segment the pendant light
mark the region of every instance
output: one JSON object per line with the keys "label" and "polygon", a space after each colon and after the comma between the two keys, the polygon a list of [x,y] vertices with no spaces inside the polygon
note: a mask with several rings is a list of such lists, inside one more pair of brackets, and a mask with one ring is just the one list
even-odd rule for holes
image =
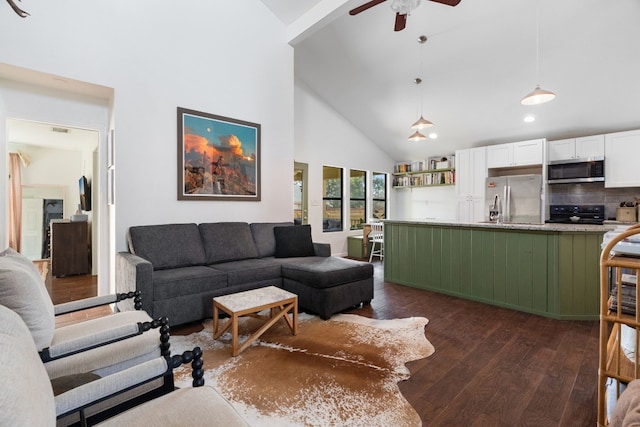
{"label": "pendant light", "polygon": [[[420,85],[422,82],[422,78],[418,77],[413,80],[418,89],[419,99],[420,116],[418,120],[410,127],[416,131],[409,137],[409,140],[414,141],[420,141],[426,139],[426,137],[418,131],[433,126],[433,123],[423,117],[422,108],[423,110],[423,93]],[[421,75],[423,72],[423,61],[422,48],[424,44],[427,40],[427,36],[421,35],[417,40],[420,45],[420,69]]]}
{"label": "pendant light", "polygon": [[[539,105],[553,100],[556,96],[556,94],[547,90],[541,89],[539,83],[538,83],[533,91],[528,94],[520,101],[522,105]],[[539,82],[539,1],[536,6],[536,78]]]}

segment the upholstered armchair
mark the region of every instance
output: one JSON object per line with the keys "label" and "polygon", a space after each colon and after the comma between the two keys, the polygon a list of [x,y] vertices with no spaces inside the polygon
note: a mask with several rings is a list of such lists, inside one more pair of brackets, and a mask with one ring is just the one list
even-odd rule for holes
{"label": "upholstered armchair", "polygon": [[[55,426],[57,418],[76,412],[84,413],[84,409],[100,401],[114,396],[139,384],[172,374],[173,369],[183,363],[191,362],[193,369],[194,387],[176,390],[107,419],[100,424],[104,426],[168,426],[199,425],[244,426],[248,425],[230,404],[211,387],[202,387],[202,353],[199,348],[179,355],[158,357],[135,366],[100,378],[87,378],[80,384],[61,391],[55,396],[49,377],[41,361],[30,332],[20,316],[4,306],[0,306],[0,376],[3,380],[3,386],[0,390],[0,425],[15,426]],[[81,423],[87,420],[81,415]]]}
{"label": "upholstered armchair", "polygon": [[[152,319],[142,310],[122,312],[58,328],[55,327],[55,315],[117,302],[125,298],[132,298],[140,308],[140,295],[135,293],[98,297],[54,306],[38,271],[29,259],[11,249],[0,252],[0,303],[19,314],[29,329],[45,367],[51,379],[81,373],[91,372],[99,376],[105,376],[153,359],[169,352],[169,329],[166,319]],[[145,332],[158,327],[161,336],[157,333]]]}

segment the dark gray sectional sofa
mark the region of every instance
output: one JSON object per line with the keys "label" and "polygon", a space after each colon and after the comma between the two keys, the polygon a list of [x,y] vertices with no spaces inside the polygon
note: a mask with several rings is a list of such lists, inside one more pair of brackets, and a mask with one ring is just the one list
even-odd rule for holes
{"label": "dark gray sectional sofa", "polygon": [[116,263],[116,292],[142,291],[143,309],[153,317],[167,316],[172,326],[212,317],[212,297],[273,285],[280,287],[298,295],[300,309],[318,314],[325,320],[336,313],[360,304],[367,304],[373,299],[373,269],[372,264],[331,256],[329,244],[311,242],[310,227],[284,223],[219,222],[215,223],[166,224],[130,227],[128,234],[129,252],[118,252]]}

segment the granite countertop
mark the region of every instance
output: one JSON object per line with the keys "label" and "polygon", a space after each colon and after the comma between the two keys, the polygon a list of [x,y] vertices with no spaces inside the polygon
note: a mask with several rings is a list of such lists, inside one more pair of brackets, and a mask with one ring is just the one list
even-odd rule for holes
{"label": "granite countertop", "polygon": [[503,229],[556,232],[594,232],[603,233],[614,229],[621,224],[607,223],[602,225],[584,224],[560,224],[556,223],[536,224],[506,223],[500,223],[500,224],[485,222],[474,223],[451,220],[421,219],[412,219],[408,220],[386,220],[383,222],[414,224],[429,224],[447,226],[474,227],[480,228]]}

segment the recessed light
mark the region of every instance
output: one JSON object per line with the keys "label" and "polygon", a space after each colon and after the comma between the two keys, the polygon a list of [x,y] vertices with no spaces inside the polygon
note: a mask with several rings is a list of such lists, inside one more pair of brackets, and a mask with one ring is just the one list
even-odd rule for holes
{"label": "recessed light", "polygon": [[530,115],[524,117],[524,121],[528,123],[534,122],[536,120],[535,117],[536,116]]}
{"label": "recessed light", "polygon": [[437,139],[438,136],[437,133],[431,133],[427,136],[431,139]]}

